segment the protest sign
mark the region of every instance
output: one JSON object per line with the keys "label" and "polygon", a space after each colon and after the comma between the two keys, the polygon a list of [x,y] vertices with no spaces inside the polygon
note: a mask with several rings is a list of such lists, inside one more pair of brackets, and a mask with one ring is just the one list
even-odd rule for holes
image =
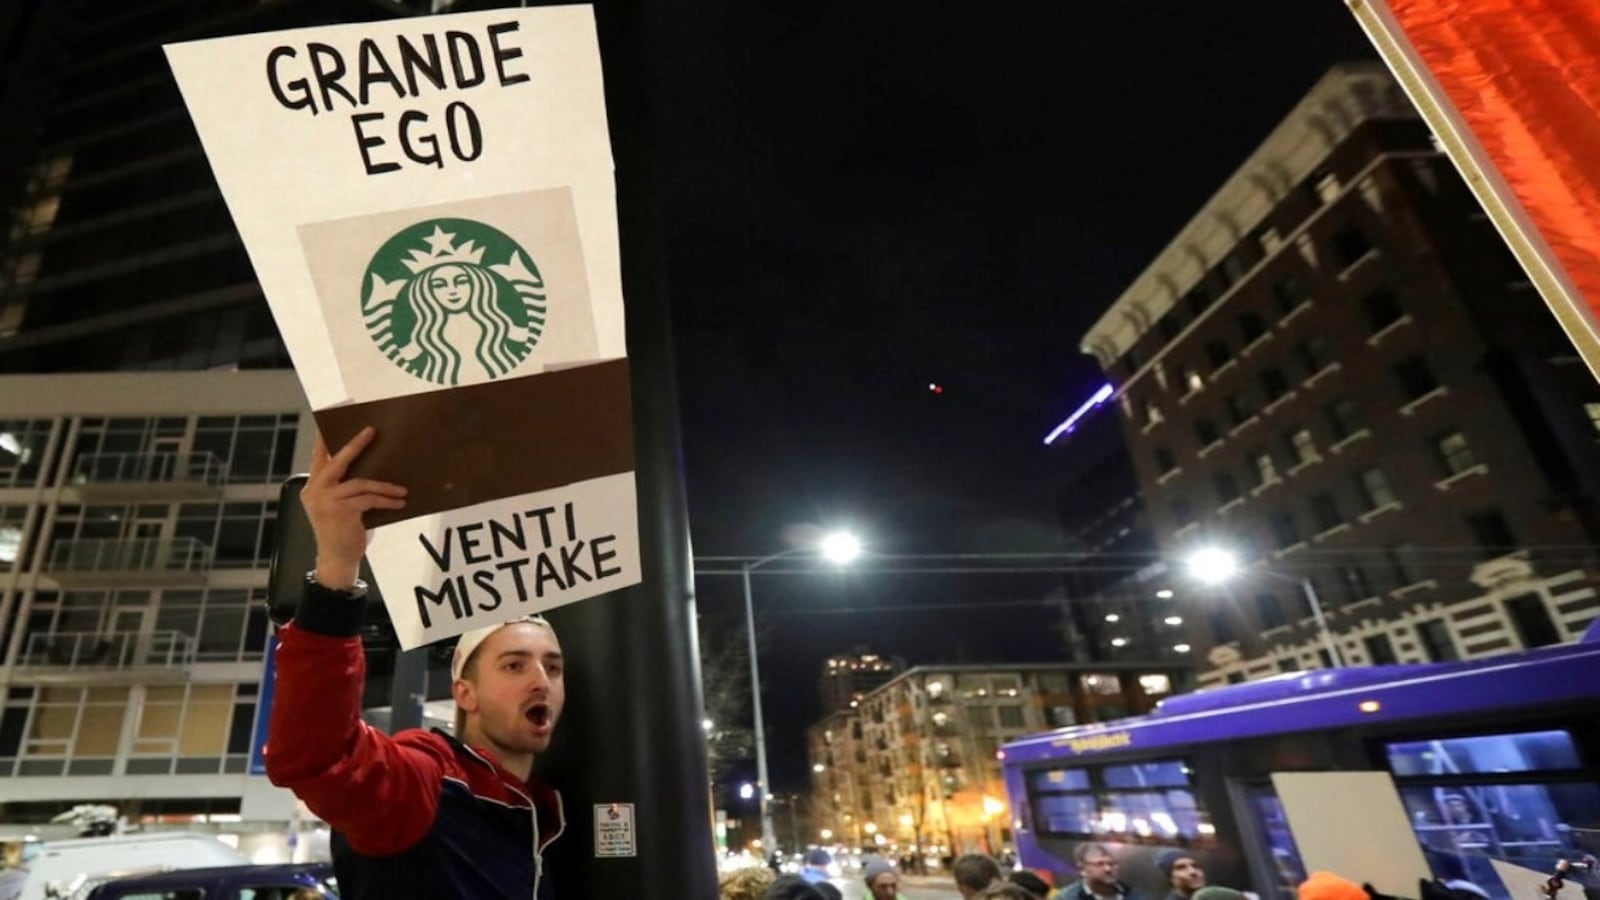
{"label": "protest sign", "polygon": [[369,424],[379,435],[351,475],[404,483],[410,491],[405,511],[370,515],[370,562],[403,647],[412,647],[640,582],[633,442],[613,174],[593,13],[586,5],[425,17],[269,33],[169,45],[167,57],[328,445],[335,448]]}

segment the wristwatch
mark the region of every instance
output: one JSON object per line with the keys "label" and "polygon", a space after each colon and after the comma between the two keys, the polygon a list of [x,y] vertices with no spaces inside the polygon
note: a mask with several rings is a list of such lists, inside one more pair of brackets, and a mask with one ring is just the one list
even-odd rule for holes
{"label": "wristwatch", "polygon": [[365,582],[357,578],[352,588],[342,590],[327,587],[316,580],[316,569],[306,572],[307,593],[320,594],[334,598],[353,600],[363,599],[368,595],[369,587]]}

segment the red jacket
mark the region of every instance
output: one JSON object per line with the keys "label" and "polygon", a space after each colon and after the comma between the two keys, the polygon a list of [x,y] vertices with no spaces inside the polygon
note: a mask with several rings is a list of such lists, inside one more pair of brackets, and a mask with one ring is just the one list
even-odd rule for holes
{"label": "red jacket", "polygon": [[537,780],[525,780],[506,770],[485,750],[470,748],[443,732],[409,729],[391,737],[364,723],[359,716],[366,664],[357,632],[364,603],[314,586],[308,589],[294,622],[279,630],[275,682],[265,758],[269,780],[292,791],[316,814],[343,835],[353,853],[338,864],[342,897],[421,897],[466,900],[551,897],[549,881],[542,877],[542,852],[565,828],[559,793]]}

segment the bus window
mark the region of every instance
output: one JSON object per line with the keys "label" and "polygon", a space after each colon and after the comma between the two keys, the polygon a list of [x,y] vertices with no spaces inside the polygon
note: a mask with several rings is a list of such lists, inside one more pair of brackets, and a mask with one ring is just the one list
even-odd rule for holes
{"label": "bus window", "polygon": [[1546,872],[1563,856],[1592,850],[1575,837],[1600,824],[1600,786],[1573,778],[1582,769],[1578,751],[1569,733],[1548,731],[1455,738],[1391,744],[1386,747],[1388,760],[1413,828],[1437,877],[1463,878],[1484,887],[1499,899],[1508,896],[1488,861],[1493,858]]}
{"label": "bus window", "polygon": [[1054,792],[1065,791],[1090,791],[1089,775],[1085,769],[1047,769],[1028,773],[1027,778],[1030,790]]}
{"label": "bus window", "polygon": [[1266,869],[1257,876],[1271,879],[1277,900],[1293,900],[1297,895],[1297,887],[1306,880],[1307,875],[1280,799],[1270,783],[1258,783],[1245,786],[1245,796],[1255,833],[1264,853],[1261,863]]}
{"label": "bus window", "polygon": [[1579,755],[1570,735],[1564,731],[1544,731],[1513,734],[1481,736],[1391,744],[1387,748],[1390,770],[1398,777],[1487,773],[1576,770],[1580,768]]}
{"label": "bus window", "polygon": [[1098,816],[1098,802],[1092,790],[1088,770],[1056,768],[1030,772],[1027,776],[1027,790],[1033,811],[1034,827],[1045,834],[1086,836],[1094,833],[1094,825]]}
{"label": "bus window", "polygon": [[1103,770],[1103,777],[1108,788],[1131,788],[1187,786],[1190,782],[1190,769],[1180,760],[1163,760],[1122,765],[1106,766]]}
{"label": "bus window", "polygon": [[1187,790],[1170,789],[1158,791],[1124,792],[1109,792],[1103,795],[1099,832],[1108,837],[1139,842],[1154,840],[1161,843],[1178,842],[1203,843],[1212,832],[1208,816],[1200,809],[1192,792]]}

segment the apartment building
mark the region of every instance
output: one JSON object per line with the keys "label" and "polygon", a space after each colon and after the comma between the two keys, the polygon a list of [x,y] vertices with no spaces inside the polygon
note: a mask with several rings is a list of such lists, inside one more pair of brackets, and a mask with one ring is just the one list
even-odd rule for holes
{"label": "apartment building", "polygon": [[[1372,664],[1469,658],[1572,639],[1600,612],[1595,586],[1596,499],[1600,490],[1600,390],[1388,72],[1375,63],[1338,66],[1320,81],[1102,316],[1082,340],[1115,384],[1117,407],[1162,555],[1175,565],[1201,548],[1227,547],[1244,560],[1246,573],[1218,590],[1173,575],[1203,685],[1335,664]],[[1311,599],[1322,605],[1339,659],[1325,649]]]}

